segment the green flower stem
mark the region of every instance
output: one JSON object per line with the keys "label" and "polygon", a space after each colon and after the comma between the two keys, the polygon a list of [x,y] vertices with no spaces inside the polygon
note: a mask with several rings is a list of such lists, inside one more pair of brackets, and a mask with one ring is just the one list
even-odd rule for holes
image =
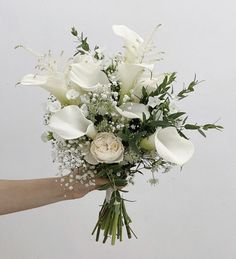
{"label": "green flower stem", "polygon": [[111,237],[111,244],[115,246],[116,239],[120,240],[121,242],[123,239],[123,227],[125,226],[127,233],[128,238],[132,238],[132,234],[137,238],[135,234],[133,232],[129,225],[131,222],[131,220],[127,213],[124,201],[120,194],[119,190],[115,190],[112,194],[110,202],[108,202],[105,200],[99,213],[99,215],[97,223],[92,233],[92,235],[96,233],[96,241],[99,241],[100,234],[103,230],[103,243],[107,242],[108,237]]}

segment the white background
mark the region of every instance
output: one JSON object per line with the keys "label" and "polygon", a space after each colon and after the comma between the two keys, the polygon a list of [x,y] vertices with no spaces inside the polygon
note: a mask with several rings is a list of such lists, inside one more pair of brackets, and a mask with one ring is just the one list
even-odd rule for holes
{"label": "white background", "polygon": [[175,170],[168,174],[160,175],[160,184],[156,187],[150,187],[147,183],[148,176],[136,178],[136,186],[131,188],[127,198],[137,200],[137,202],[128,204],[128,209],[133,219],[133,227],[140,239],[126,240],[113,247],[96,243],[90,233],[97,218],[97,214],[104,195],[102,192],[92,192],[85,199],[63,202],[32,210],[0,217],[0,259],[76,259],[136,258],[159,259],[236,259],[236,233],[235,118],[236,77],[235,64],[236,30],[235,1],[231,0],[220,1],[216,0],[151,0],[133,1],[121,0],[117,1],[41,0],[0,0],[0,165],[0,179],[18,179],[48,177],[56,175],[56,168],[52,165],[50,155],[50,146],[41,142],[40,137],[42,130],[42,104],[48,94],[36,87],[14,87],[23,75],[31,72],[35,63],[34,58],[22,50],[13,50],[14,46],[21,43],[43,53],[50,49],[57,53],[64,49],[69,58],[73,53],[75,44],[69,30],[73,25],[87,33],[91,42],[104,46],[111,52],[119,50],[122,42],[112,33],[111,24],[125,24],[145,37],[159,23],[163,24],[155,38],[159,50],[166,52],[164,61],[160,62],[156,69],[160,71],[178,71],[177,88],[190,81],[196,72],[199,79],[206,80],[198,88],[195,94],[181,104],[189,114],[190,121],[202,123],[213,122],[220,118],[220,123],[226,127],[223,133],[210,131],[206,140],[198,134],[190,134],[196,146],[195,156],[184,168],[182,172]]}

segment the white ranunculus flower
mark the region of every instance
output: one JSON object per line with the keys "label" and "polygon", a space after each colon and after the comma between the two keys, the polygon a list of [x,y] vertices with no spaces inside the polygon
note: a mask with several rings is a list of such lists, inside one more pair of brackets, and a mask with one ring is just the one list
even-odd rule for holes
{"label": "white ranunculus flower", "polygon": [[54,73],[49,73],[46,75],[39,75],[29,74],[23,77],[21,81],[20,82],[21,85],[30,85],[39,86],[51,93],[53,95],[62,103],[66,100],[65,95],[66,97],[67,87],[66,76],[64,73],[60,72],[56,72]]}
{"label": "white ranunculus flower", "polygon": [[143,77],[138,80],[132,93],[132,98],[135,100],[139,100],[142,96],[142,91],[143,87],[145,88],[148,94],[149,94],[157,89],[158,85],[160,85],[163,81],[166,75],[167,74],[161,74],[156,77],[151,78]]}
{"label": "white ranunculus flower", "polygon": [[147,119],[150,117],[150,114],[146,105],[139,103],[135,103],[127,102],[119,107],[115,107],[118,113],[127,118],[132,119],[137,118],[141,120],[143,120],[143,113],[145,114]]}
{"label": "white ranunculus flower", "polygon": [[75,105],[69,105],[52,115],[49,122],[49,127],[51,131],[57,134],[64,139],[75,139],[83,136],[86,135],[92,138],[96,135],[96,131],[93,122],[85,118],[83,111],[77,106]]}
{"label": "white ranunculus flower", "polygon": [[149,106],[153,108],[154,108],[161,103],[161,101],[158,96],[153,96],[155,97],[150,96],[148,100],[147,106]]}
{"label": "white ranunculus flower", "polygon": [[169,105],[169,110],[170,114],[176,113],[179,112],[179,108],[178,107],[174,101],[171,101]]}
{"label": "white ranunculus flower", "polygon": [[148,138],[143,139],[140,144],[143,148],[151,150],[155,148],[159,156],[169,162],[171,162],[181,166],[190,160],[194,152],[194,146],[191,141],[188,140],[180,136],[178,132],[175,127],[166,127],[168,128],[163,128],[157,129],[157,131],[152,135]]}
{"label": "white ranunculus flower", "polygon": [[122,161],[123,161],[124,146],[123,145],[120,139],[121,138],[116,137],[113,133],[101,132],[103,133],[98,133],[92,142],[90,148],[90,153],[85,156],[85,160],[89,163],[92,164],[105,163],[109,164],[114,163],[118,163]]}
{"label": "white ranunculus flower", "polygon": [[96,90],[99,86],[100,85],[109,84],[109,81],[106,75],[102,70],[101,72],[101,68],[98,63],[95,62],[91,60],[90,61],[84,60],[80,61],[82,62],[71,64],[71,69],[69,75],[70,80],[74,83],[81,89],[85,91],[92,91]]}

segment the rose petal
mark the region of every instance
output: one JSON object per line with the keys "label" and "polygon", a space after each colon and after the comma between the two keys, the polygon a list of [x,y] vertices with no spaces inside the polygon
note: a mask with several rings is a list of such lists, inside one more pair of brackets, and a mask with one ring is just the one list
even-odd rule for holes
{"label": "rose petal", "polygon": [[168,161],[176,164],[181,166],[190,160],[194,152],[194,146],[191,141],[188,140],[180,136],[175,127],[168,127],[166,128],[160,129],[156,131],[155,138],[155,145],[157,152],[159,156]]}
{"label": "rose petal", "polygon": [[133,119],[136,118],[140,119],[142,122],[143,118],[143,113],[145,114],[147,119],[150,117],[150,114],[147,107],[143,104],[139,103],[125,103],[119,107],[115,107],[118,112],[123,116],[127,118]]}
{"label": "rose petal", "polygon": [[54,132],[64,139],[75,139],[90,133],[94,130],[93,122],[87,119],[86,119],[83,113],[79,108],[78,106],[74,105],[70,105],[62,109],[58,112],[53,115],[52,116],[49,123],[49,128]]}
{"label": "rose petal", "polygon": [[100,163],[94,158],[94,157],[90,151],[89,153],[87,153],[84,157],[85,161],[89,163],[89,164],[96,165]]}

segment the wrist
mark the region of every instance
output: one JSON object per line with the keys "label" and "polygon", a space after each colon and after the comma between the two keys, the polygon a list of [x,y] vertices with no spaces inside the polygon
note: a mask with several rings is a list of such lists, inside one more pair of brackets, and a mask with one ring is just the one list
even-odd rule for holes
{"label": "wrist", "polygon": [[57,198],[60,200],[58,201],[69,200],[76,198],[74,196],[74,190],[69,187],[73,185],[72,184],[69,186],[68,187],[69,177],[68,175],[66,176],[64,176],[56,178],[57,190]]}
{"label": "wrist", "polygon": [[57,202],[69,199],[69,197],[66,190],[65,189],[64,185],[63,184],[63,180],[60,180],[64,178],[65,177],[55,177],[57,178],[52,178],[53,184],[52,182],[53,187],[51,188],[55,191],[53,192],[56,202]]}

